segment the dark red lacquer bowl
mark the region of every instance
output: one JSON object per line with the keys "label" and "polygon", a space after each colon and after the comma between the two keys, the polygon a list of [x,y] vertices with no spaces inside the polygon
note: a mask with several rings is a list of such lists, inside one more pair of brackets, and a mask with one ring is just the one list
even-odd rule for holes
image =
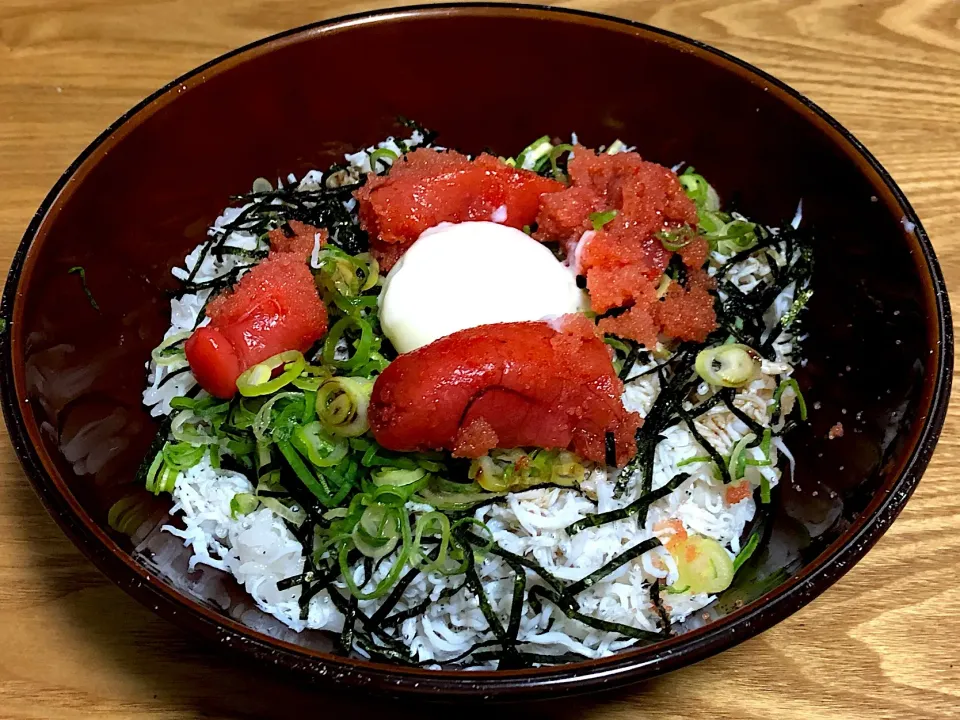
{"label": "dark red lacquer bowl", "polygon": [[[54,186],[28,229],[10,271],[1,309],[8,328],[0,337],[0,377],[6,421],[24,468],[49,510],[79,547],[123,589],[186,629],[306,678],[394,693],[528,697],[580,692],[625,684],[697,661],[761,632],[823,592],[859,559],[892,522],[919,481],[941,430],[949,394],[953,349],[947,296],[931,245],[906,199],[876,160],[841,126],[812,103],[766,74],[709,47],[656,29],[596,15],[535,7],[474,5],[425,7],[362,15],[306,27],[244,48],[193,71],[138,105],[92,144]],[[447,146],[512,154],[536,136],[577,134],[593,147],[618,137],[637,146],[644,157],[666,164],[689,161],[746,214],[774,225],[790,217],[802,197],[805,223],[817,229],[815,290],[807,319],[809,360],[798,376],[813,409],[811,423],[790,438],[799,471],[778,495],[772,539],[704,618],[698,614],[678,637],[596,661],[534,670],[483,672],[414,670],[338,656],[323,632],[292,633],[256,609],[230,579],[216,573],[190,574],[185,549],[155,531],[134,541],[109,529],[106,512],[118,499],[135,492],[133,474],[156,429],[140,404],[145,362],[168,323],[169,270],[199,241],[230,195],[246,191],[252,180],[322,167],[396,130],[397,116],[411,117],[438,131]],[[73,266],[82,266],[100,311],[88,304]],[[828,429],[840,420],[844,437],[827,440]],[[167,505],[157,498],[155,520],[162,523]]]}

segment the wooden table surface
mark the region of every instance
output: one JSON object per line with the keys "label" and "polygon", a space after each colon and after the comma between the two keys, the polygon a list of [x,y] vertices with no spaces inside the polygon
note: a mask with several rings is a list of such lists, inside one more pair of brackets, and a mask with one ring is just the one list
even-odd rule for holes
{"label": "wooden table surface", "polygon": [[[822,597],[774,629],[718,657],[641,686],[597,698],[495,710],[512,716],[642,718],[938,718],[960,715],[960,503],[954,463],[960,462],[960,392],[924,481],[898,521],[860,564]],[[147,717],[286,717],[294,707],[328,717],[337,712],[382,713],[404,716],[432,711],[309,691],[266,675],[194,640],[145,609],[104,578],[63,536],[33,494],[4,433],[0,438],[0,718]],[[564,4],[641,20],[711,43],[776,75],[827,109],[875,153],[908,195],[931,236],[952,291],[960,287],[960,0],[580,0]],[[0,265],[6,269],[33,212],[62,171],[103,128],[147,94],[200,63],[260,37],[315,20],[391,3],[342,0],[1,0],[0,5]]]}

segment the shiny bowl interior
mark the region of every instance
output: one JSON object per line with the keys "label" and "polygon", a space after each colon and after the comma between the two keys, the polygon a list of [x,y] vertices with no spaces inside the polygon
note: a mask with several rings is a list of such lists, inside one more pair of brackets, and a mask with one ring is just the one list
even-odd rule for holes
{"label": "shiny bowl interior", "polygon": [[[759,633],[817,596],[855,563],[895,518],[919,480],[944,422],[952,365],[952,335],[945,287],[929,241],[909,204],[884,169],[846,130],[808,100],[760,71],[706,46],[656,29],[597,15],[529,6],[428,6],[360,15],[302,28],[240,49],[184,76],[131,110],[88,148],[55,185],[28,229],[10,271],[1,311],[8,324],[0,339],[0,382],[7,425],[28,476],[49,509],[78,546],[121,587],[180,626],[303,677],[397,693],[526,697],[611,687],[687,665]],[[807,324],[807,361],[797,374],[811,406],[811,422],[789,438],[798,469],[778,494],[771,540],[708,611],[689,619],[677,637],[599,660],[552,668],[495,672],[412,670],[334,654],[334,642],[323,632],[294,633],[259,611],[232,580],[214,571],[189,573],[188,551],[159,529],[169,504],[133,487],[133,474],[157,428],[140,404],[146,360],[168,324],[171,273],[232,195],[248,190],[252,178],[283,176],[339,161],[342,154],[396,132],[399,115],[439,130],[443,144],[472,152],[514,153],[536,136],[577,134],[593,147],[621,137],[647,158],[668,165],[689,161],[746,215],[776,225],[790,219],[802,198],[804,224],[816,229],[816,275]],[[140,491],[155,520],[132,539],[109,530],[106,511],[120,498]],[[100,310],[92,308],[71,268],[81,265]],[[828,429],[841,421],[844,437],[828,440]]]}

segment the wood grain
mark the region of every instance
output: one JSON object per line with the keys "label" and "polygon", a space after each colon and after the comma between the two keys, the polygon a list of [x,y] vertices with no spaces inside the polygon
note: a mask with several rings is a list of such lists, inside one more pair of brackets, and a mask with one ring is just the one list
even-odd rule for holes
{"label": "wood grain", "polygon": [[[723,655],[650,683],[596,699],[496,710],[524,717],[679,718],[942,718],[960,715],[960,501],[954,468],[960,459],[960,392],[922,486],[899,519],[868,557],[823,597],[775,629]],[[102,577],[69,543],[41,507],[22,474],[6,435],[0,436],[0,718],[149,717],[286,717],[292,710],[325,716],[340,712],[412,714],[423,710],[307,691],[277,680],[195,641],[141,607]],[[958,0],[866,0],[582,0],[562,4],[615,14],[655,24],[714,44],[775,74],[825,107],[870,147],[910,197],[932,238],[952,290],[960,287],[960,6]],[[63,169],[110,122],[151,91],[193,67],[229,49],[295,25],[389,3],[334,0],[2,0],[0,14],[0,265],[6,267],[34,210]]]}

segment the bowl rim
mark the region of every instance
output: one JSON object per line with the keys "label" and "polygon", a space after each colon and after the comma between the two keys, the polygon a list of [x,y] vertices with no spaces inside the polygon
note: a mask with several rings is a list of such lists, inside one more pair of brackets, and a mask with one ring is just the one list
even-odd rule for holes
{"label": "bowl rim", "polygon": [[[0,332],[0,400],[10,437],[21,464],[43,504],[76,546],[109,578],[142,603],[182,627],[199,628],[255,658],[290,669],[311,679],[404,694],[446,693],[451,696],[481,695],[501,699],[578,693],[635,682],[704,659],[764,631],[809,603],[847,572],[881,536],[903,508],[921,478],[940,435],[948,407],[953,365],[953,330],[945,283],[930,240],[909,202],[887,171],[850,131],[808,98],[763,70],[703,42],[643,23],[595,12],[535,4],[474,2],[401,6],[338,16],[280,32],[227,52],[187,72],[143,99],[98,135],[62,173],[33,216],[14,255],[0,303],[0,317],[7,320],[7,328]],[[87,163],[115,139],[160,108],[191,82],[211,69],[227,70],[229,62],[255,50],[268,51],[301,38],[358,24],[478,12],[489,17],[524,16],[644,32],[653,41],[697,50],[707,58],[775,89],[785,99],[795,101],[835,132],[848,151],[862,158],[875,173],[914,228],[915,239],[922,252],[935,303],[938,346],[936,375],[926,382],[932,387],[929,411],[916,435],[916,442],[888,493],[870,503],[845,534],[833,542],[802,570],[759,599],[715,621],[650,648],[629,649],[610,657],[545,668],[498,671],[429,670],[389,665],[317,651],[268,636],[214,611],[157,579],[112,540],[81,508],[54,472],[47,471],[25,415],[27,402],[18,390],[14,334],[17,319],[22,316],[20,285],[33,243],[61,195]],[[739,627],[750,627],[750,633],[734,632]]]}

